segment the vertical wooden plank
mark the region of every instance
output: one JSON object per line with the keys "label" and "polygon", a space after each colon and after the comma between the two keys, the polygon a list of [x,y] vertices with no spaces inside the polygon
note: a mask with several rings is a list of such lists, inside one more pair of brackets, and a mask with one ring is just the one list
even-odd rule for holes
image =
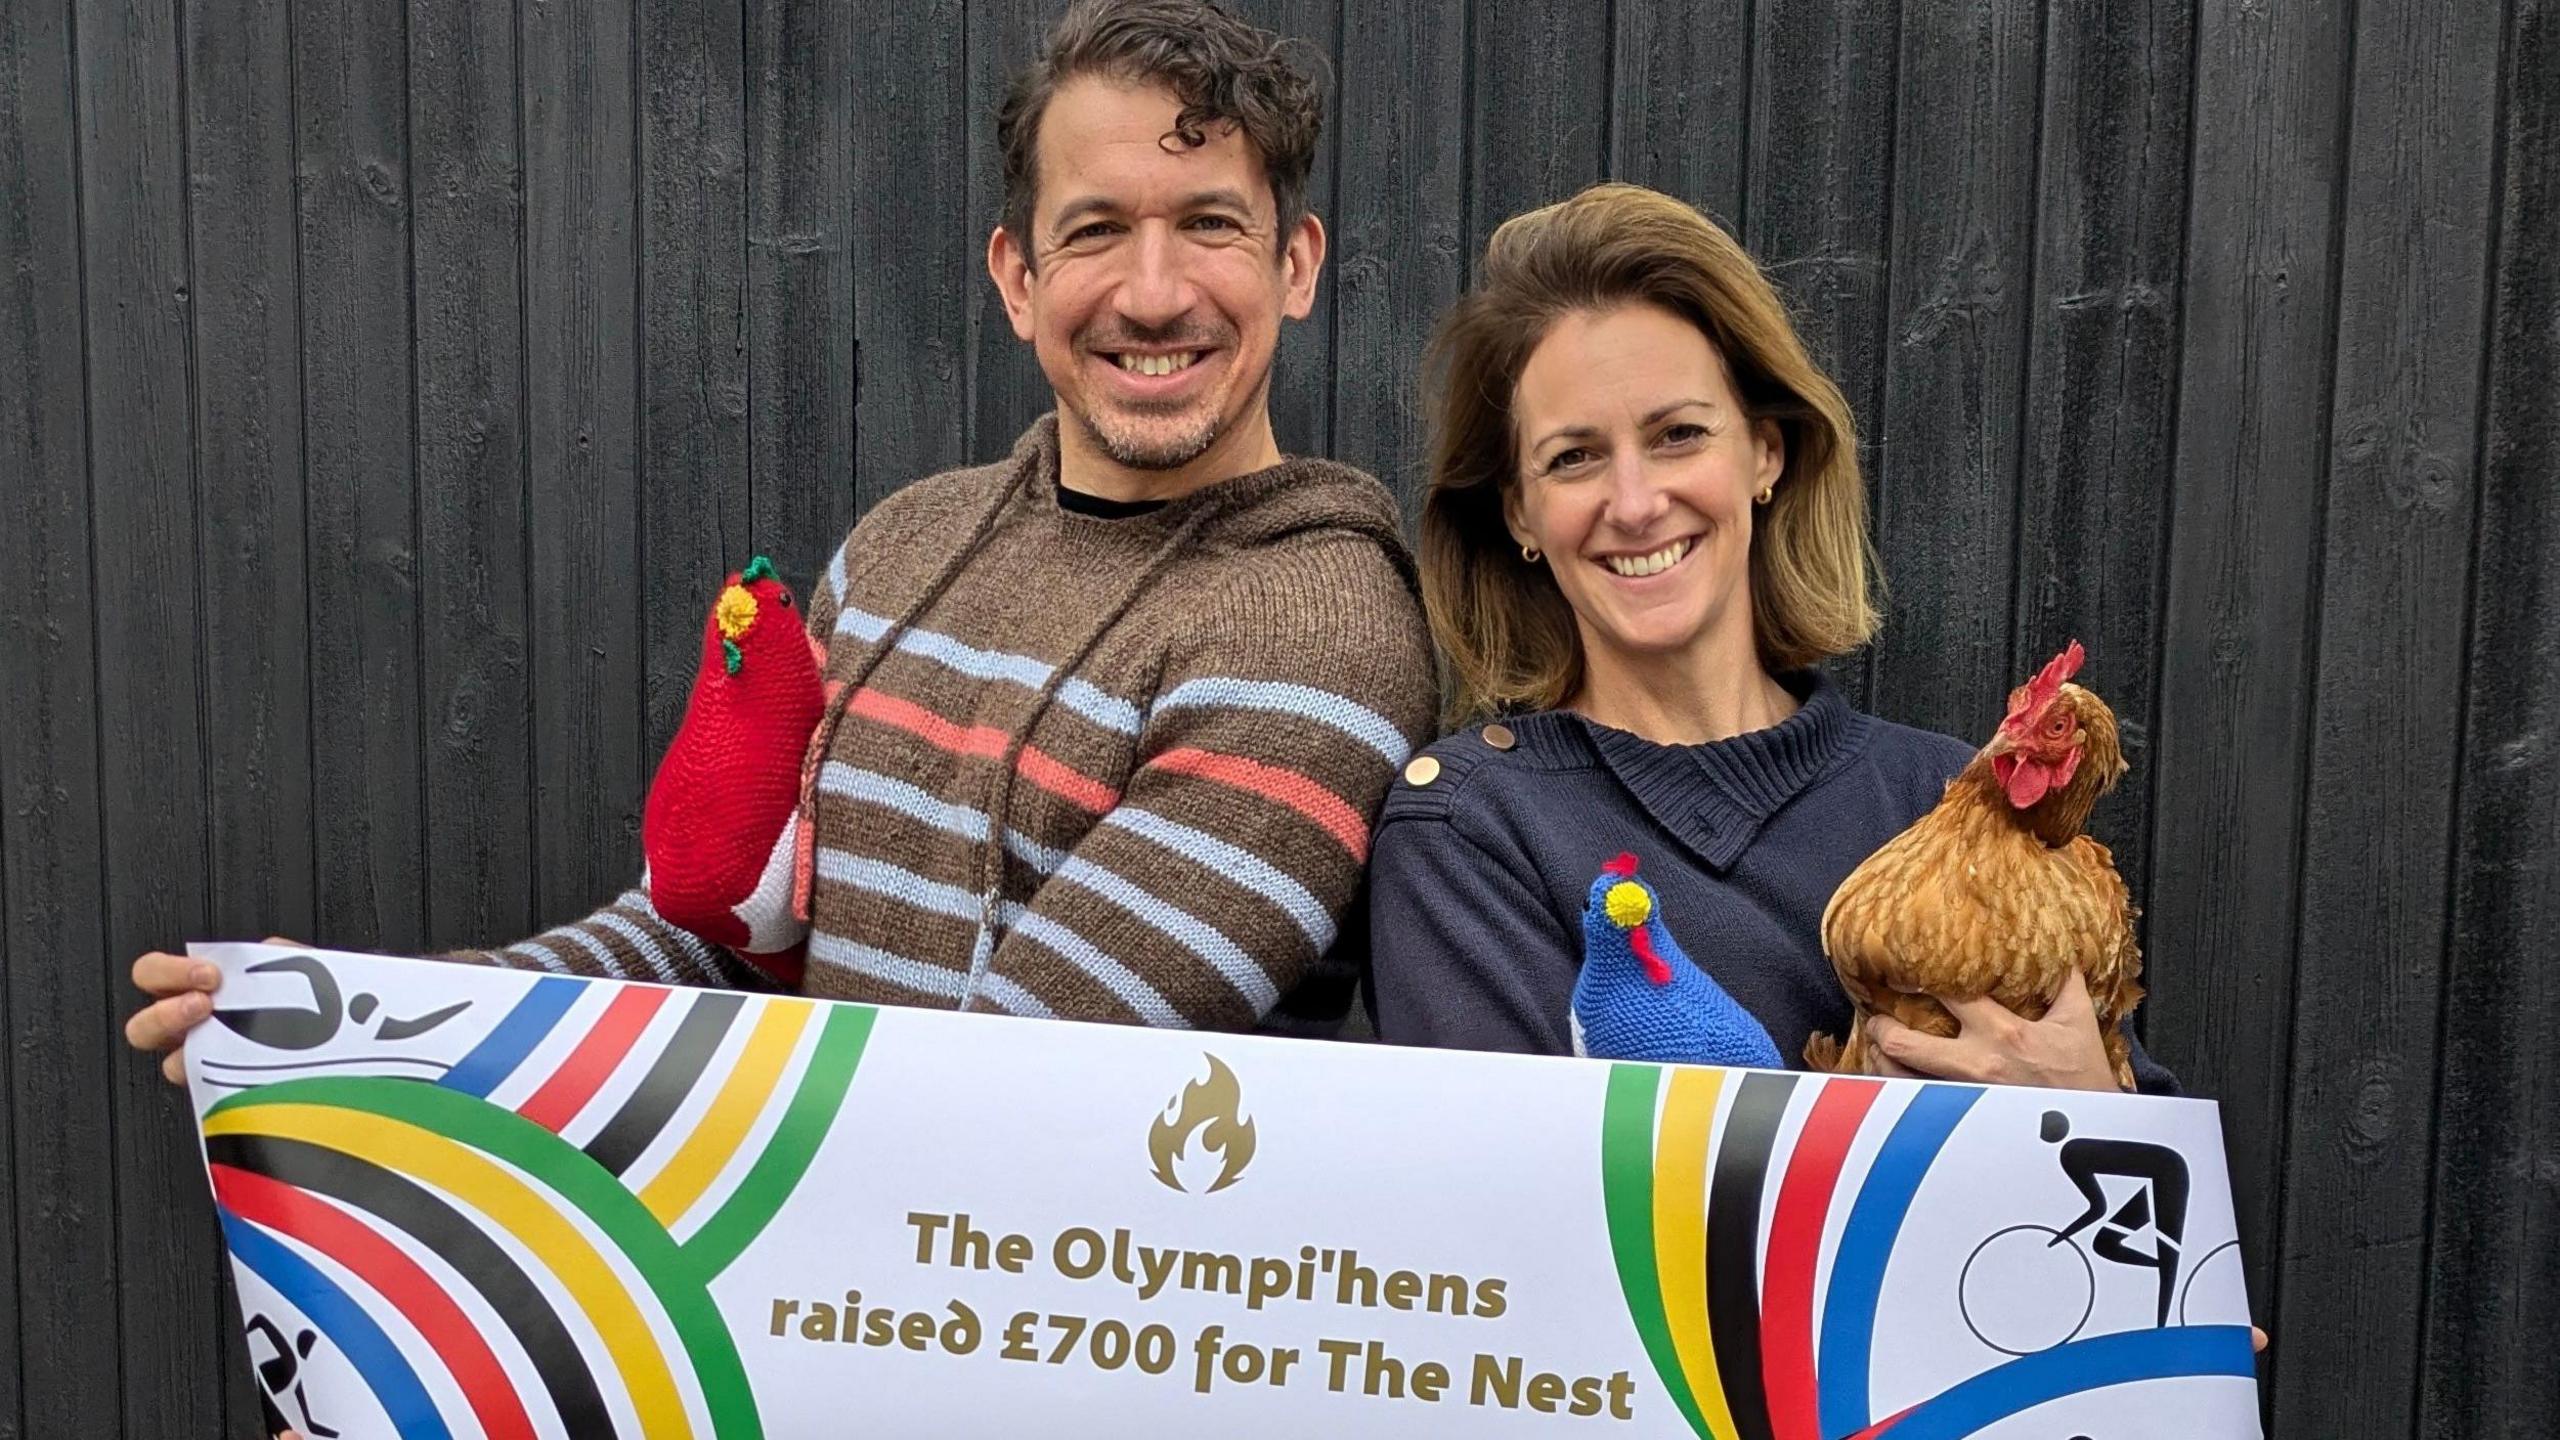
{"label": "vertical wooden plank", "polygon": [[5,1058],[10,1236],[0,1307],[12,1316],[0,1360],[0,1432],[17,1440],[82,1432],[124,1433],[119,1360],[115,1332],[115,1173],[103,1095],[111,1084],[110,1034],[123,998],[110,1002],[99,825],[96,694],[83,323],[82,236],[72,6],[0,6],[0,172],[13,178],[0,192],[0,475],[9,476],[8,522],[0,531],[0,651],[0,892],[0,970],[6,970]]}
{"label": "vertical wooden plank", "polygon": [[1470,276],[1495,228],[1510,217],[1568,197],[1604,176],[1609,150],[1609,18],[1607,6],[1587,4],[1558,5],[1538,0],[1478,0],[1469,7],[1467,216],[1466,271]]}
{"label": "vertical wooden plank", "polygon": [[583,914],[638,874],[637,828],[645,774],[641,748],[641,593],[637,573],[639,499],[633,478],[638,396],[632,39],[628,0],[548,0],[518,5],[520,107],[524,116],[525,391],[530,567],[536,910],[542,924]]}
{"label": "vertical wooden plank", "polygon": [[[996,161],[978,137],[992,129],[992,112],[971,102],[964,46],[951,43],[970,23],[961,0],[921,0],[884,9],[850,29],[855,112],[852,118],[850,232],[854,407],[851,497],[859,513],[915,479],[980,458],[970,450],[968,390],[972,331],[991,286],[982,265],[984,231],[948,219],[950,196],[972,194]],[[784,538],[794,564],[821,569],[850,520],[835,509],[824,532]],[[826,457],[831,506],[844,504],[839,454]],[[919,229],[916,216],[945,217]]]}
{"label": "vertical wooden plank", "polygon": [[418,508],[414,440],[405,10],[401,0],[362,0],[344,5],[302,5],[295,12],[295,92],[303,184],[299,218],[310,563],[310,638],[320,874],[319,939],[352,948],[417,946],[422,942],[428,857],[423,838],[417,553]]}
{"label": "vertical wooden plank", "polygon": [[[1899,0],[1756,0],[1750,51],[1751,77],[1743,240],[1781,290],[1811,351],[1843,389],[1856,419],[1872,515],[1881,467],[1881,432],[1895,126]],[[1859,654],[1829,667],[1856,703],[1866,703],[1867,656]],[[1887,600],[1887,626],[1900,607]]]}
{"label": "vertical wooden plank", "polygon": [[415,211],[417,458],[421,489],[419,587],[424,613],[426,843],[436,859],[425,898],[431,943],[486,943],[524,932],[533,920],[528,736],[525,435],[515,30],[509,8],[448,4],[410,3],[409,127]]}
{"label": "vertical wooden plank", "polygon": [[[2185,202],[2191,17],[2186,7],[2140,0],[2094,0],[2049,11],[2038,241],[2019,508],[2017,632],[2008,671],[2022,677],[2076,636],[2092,657],[2082,680],[2108,699],[2120,719],[2129,761],[2142,776],[2102,805],[2093,823],[2137,897],[2146,894],[2155,634],[2177,376],[2176,310]],[[2177,983],[2185,957],[2155,956],[2146,977],[2153,992]]]}
{"label": "vertical wooden plank", "polygon": [[[56,953],[66,1028],[50,1057],[68,1083],[47,1123],[67,1129],[85,1164],[99,1164],[100,1121],[112,1132],[114,1224],[111,1266],[42,1277],[62,1286],[29,1332],[28,1370],[48,1382],[29,1427],[37,1434],[79,1434],[99,1427],[101,1396],[78,1381],[113,1377],[126,1434],[208,1434],[221,1424],[222,1388],[210,1323],[218,1295],[206,1192],[182,1104],[149,1066],[123,1062],[111,1018],[125,992],[114,960],[203,931],[206,909],[199,524],[194,468],[184,82],[175,10],[166,4],[95,0],[77,6],[77,77],[93,554],[100,555],[88,601],[95,632],[99,769],[98,808],[107,891],[103,950]],[[119,1367],[92,1358],[110,1344],[121,1354]]]}
{"label": "vertical wooden plank", "polygon": [[1346,0],[1339,123],[1343,134],[1333,269],[1339,310],[1334,382],[1335,458],[1370,471],[1397,491],[1409,520],[1418,513],[1428,474],[1423,352],[1432,328],[1465,283],[1465,5],[1459,0]]}
{"label": "vertical wooden plank", "polygon": [[[821,0],[747,0],[746,91],[748,431],[752,442],[753,550],[770,556],[802,594],[852,522],[856,508],[858,344],[862,335],[854,237],[869,211],[895,212],[899,219],[936,212],[933,198],[920,194],[898,200],[862,186],[857,176],[856,127],[866,112],[895,121],[903,135],[937,155],[960,149],[961,136],[945,127],[917,128],[917,116],[891,109],[877,86],[907,81],[856,70],[855,47],[874,22]],[[933,250],[946,265],[955,235],[907,232],[904,253],[872,273],[899,300],[905,273]],[[926,46],[927,34],[907,35],[928,74],[956,75],[956,46]],[[913,357],[884,352],[875,358],[890,372],[928,362],[921,349]],[[944,412],[958,414],[956,372],[939,397]],[[903,6],[881,17],[892,28],[917,23]],[[956,4],[942,19],[956,35],[960,19]],[[943,355],[955,354],[955,340],[946,334]]]}
{"label": "vertical wooden plank", "polygon": [[981,462],[1001,458],[1032,419],[1054,407],[1054,397],[1030,347],[1015,338],[996,290],[987,279],[983,259],[988,239],[1002,219],[1002,159],[996,147],[995,120],[1010,79],[1035,58],[1047,28],[1060,9],[1037,0],[969,0],[965,7],[967,194],[961,251],[969,257],[978,292],[969,322],[969,455]]}
{"label": "vertical wooden plank", "polygon": [[[2153,820],[2148,949],[2179,964],[2182,979],[2146,1002],[2148,1043],[2176,1066],[2191,1091],[2220,1101],[2253,1303],[2279,1335],[2293,1333],[2274,1306],[2291,1048],[2302,790],[2316,559],[2304,539],[2318,531],[2335,271],[2332,183],[2339,157],[2346,0],[2306,0],[2285,8],[2206,6],[2199,12],[2168,572],[2161,624],[2160,703],[2151,770]],[[2281,1372],[2291,1340],[2268,1363]]]}
{"label": "vertical wooden plank", "polygon": [[291,31],[288,0],[256,0],[225,8],[188,7],[184,13],[192,194],[197,447],[203,510],[206,765],[210,823],[211,925],[222,936],[313,933],[313,828],[298,295],[296,273]]}
{"label": "vertical wooden plank", "polygon": [[1895,597],[1894,618],[1876,646],[1869,702],[1895,720],[1970,738],[1986,737],[2010,686],[2010,603],[2026,351],[2027,305],[2033,286],[2041,6],[2029,0],[1906,0],[1902,29],[1890,268],[1889,334],[1875,491],[1879,544]]}
{"label": "vertical wooden plank", "polygon": [[2461,756],[2455,697],[2462,689],[2490,232],[2494,228],[2495,83],[2503,5],[2362,0],[2354,44],[2312,756],[2308,785],[2295,1051],[2321,1060],[2293,1067],[2282,1308],[2335,1325],[2325,1363],[2278,1370],[2275,1427],[2286,1434],[2409,1434],[2413,1423],[2427,1203],[2447,908],[2451,801]]}
{"label": "vertical wooden plank", "polygon": [[640,0],[641,372],[641,582],[646,642],[644,754],[655,758],[673,737],[697,670],[703,619],[724,575],[747,561],[750,501],[747,419],[744,47],[740,1]]}
{"label": "vertical wooden plank", "polygon": [[[1329,259],[1307,320],[1284,323],[1273,366],[1270,405],[1277,441],[1284,454],[1327,455],[1331,441],[1333,348],[1336,307],[1333,261]],[[1321,86],[1326,123],[1307,184],[1307,205],[1330,229],[1337,202],[1335,167],[1339,136],[1336,36],[1341,20],[1341,0],[1246,0],[1235,13],[1291,43],[1292,60]]]}
{"label": "vertical wooden plank", "polygon": [[2560,1073],[2549,1061],[2560,1041],[2560,863],[2560,625],[2560,529],[2550,501],[2560,470],[2560,202],[2560,7],[2547,0],[2516,0],[2506,50],[2500,226],[2496,246],[2469,681],[2442,1034],[2445,1041],[2437,1125],[2418,1434],[2432,1440],[2519,1440],[2546,1432],[2560,1405],[2560,1376],[2548,1343],[2560,1329],[2560,1177],[2550,1144],[2560,1132]]}
{"label": "vertical wooden plank", "polygon": [[1611,176],[1674,194],[1707,212],[1738,237],[1745,233],[1745,173],[1752,146],[1753,81],[1752,5],[1737,3],[1695,7],[1676,0],[1616,0],[1608,91]]}

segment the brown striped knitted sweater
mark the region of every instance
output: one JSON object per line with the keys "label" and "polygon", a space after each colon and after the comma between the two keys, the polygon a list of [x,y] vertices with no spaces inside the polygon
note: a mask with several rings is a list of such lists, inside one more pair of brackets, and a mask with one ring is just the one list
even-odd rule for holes
{"label": "brown striped knitted sweater", "polygon": [[[1055,419],[1044,417],[1001,463],[946,473],[896,492],[853,529],[808,601],[811,630],[827,644],[827,678],[848,688],[829,724],[812,800],[818,854],[805,993],[824,997],[1181,1027],[1242,1028],[1277,1019],[1338,1020],[1350,986],[1327,956],[1362,878],[1375,810],[1411,747],[1427,735],[1436,700],[1427,635],[1391,497],[1374,479],[1347,467],[1302,458],[1209,486],[1146,516],[1105,521],[1058,505]],[[637,888],[591,918],[470,959],[588,974],[754,987],[755,971],[654,916]]]}

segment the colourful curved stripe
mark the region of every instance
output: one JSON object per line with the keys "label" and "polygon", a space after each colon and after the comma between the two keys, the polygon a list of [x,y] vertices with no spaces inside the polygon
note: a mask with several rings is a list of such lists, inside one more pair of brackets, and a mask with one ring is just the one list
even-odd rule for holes
{"label": "colourful curved stripe", "polygon": [[716,1212],[683,1244],[684,1257],[705,1282],[721,1273],[753,1242],[797,1186],[833,1124],[867,1043],[876,1014],[869,1006],[830,1005],[821,1032],[785,1114],[742,1181]]}
{"label": "colourful curved stripe", "polygon": [[1773,1434],[1780,1440],[1833,1440],[1820,1429],[1813,1332],[1814,1279],[1825,1226],[1846,1154],[1882,1087],[1880,1081],[1834,1078],[1823,1083],[1804,1126],[1792,1148],[1771,1224],[1763,1270],[1761,1358]]}
{"label": "colourful curved stripe", "polygon": [[1928,1085],[1906,1107],[1865,1174],[1834,1255],[1825,1301],[1821,1332],[1819,1374],[1821,1428],[1827,1436],[1853,1435],[1874,1422],[1869,1389],[1875,1317],[1890,1253],[1921,1182],[1958,1124],[1984,1092],[1964,1085]]}
{"label": "colourful curved stripe", "polygon": [[691,1362],[718,1435],[725,1440],[762,1440],[760,1420],[732,1337],[699,1279],[700,1273],[628,1190],[573,1145],[508,1110],[438,1087],[372,1076],[294,1080],[231,1096],[209,1110],[205,1129],[210,1135],[218,1124],[236,1125],[242,1113],[308,1101],[305,1107],[334,1106],[452,1137],[530,1175],[572,1205],[607,1236],[645,1280],[669,1318]]}
{"label": "colourful curved stripe", "polygon": [[1758,1254],[1768,1168],[1777,1136],[1798,1076],[1753,1072],[1745,1075],[1727,1115],[1724,1135],[1715,1156],[1708,1211],[1708,1299],[1714,1347],[1739,1440],[1774,1440],[1760,1364],[1761,1326]]}
{"label": "colourful curved stripe", "polygon": [[643,1205],[669,1228],[696,1204],[741,1147],[776,1088],[814,1008],[811,1003],[798,1001],[767,1001],[718,1093],[668,1163],[638,1193]]}
{"label": "colourful curved stripe", "polygon": [[264,1176],[368,1215],[414,1239],[459,1274],[477,1290],[529,1360],[566,1434],[584,1440],[613,1440],[620,1432],[583,1354],[546,1297],[515,1259],[472,1220],[425,1188],[380,1167],[322,1147],[272,1137],[229,1135],[209,1138],[205,1148],[209,1162]]}
{"label": "colourful curved stripe", "polygon": [[587,984],[567,977],[547,977],[537,981],[490,1033],[440,1079],[439,1084],[475,1097],[485,1097],[520,1065],[533,1049],[558,1025]]}
{"label": "colourful curved stripe", "polygon": [[674,992],[658,987],[634,986],[620,990],[562,1065],[517,1109],[524,1117],[556,1133],[565,1128],[587,1104],[628,1055],[650,1022]]}
{"label": "colourful curved stripe", "polygon": [[1657,1264],[1653,1199],[1656,1183],[1654,1122],[1660,1070],[1650,1065],[1618,1064],[1611,1066],[1605,1093],[1602,1135],[1602,1172],[1604,1208],[1622,1289],[1634,1325],[1657,1374],[1674,1403],[1697,1435],[1708,1435],[1666,1319]]}
{"label": "colourful curved stripe", "polygon": [[714,1059],[732,1021],[744,1006],[745,997],[734,992],[694,995],[674,1033],[631,1094],[584,1148],[585,1153],[615,1176],[622,1174],[650,1147]]}
{"label": "colourful curved stripe", "polygon": [[1702,1413],[1706,1434],[1722,1439],[1737,1433],[1725,1398],[1708,1323],[1706,1229],[1707,1160],[1712,1148],[1715,1112],[1725,1073],[1719,1069],[1672,1068],[1657,1144],[1653,1184],[1654,1238],[1665,1315],[1681,1369]]}
{"label": "colourful curved stripe", "polygon": [[534,1440],[535,1431],[510,1378],[471,1320],[432,1277],[412,1259],[348,1213],[263,1176],[214,1163],[210,1169],[217,1205],[247,1221],[294,1239],[336,1262],[388,1301],[421,1336],[458,1385],[488,1440]]}
{"label": "colourful curved stripe", "polygon": [[347,1358],[391,1420],[401,1440],[452,1440],[450,1431],[408,1360],[378,1324],[332,1280],[289,1248],[234,1214],[218,1211],[231,1254],[302,1313]]}
{"label": "colourful curved stripe", "polygon": [[585,1315],[628,1388],[649,1440],[671,1440],[691,1433],[673,1373],[639,1306],[605,1259],[551,1203],[505,1170],[441,1134],[358,1110],[308,1103],[277,1103],[208,1120],[206,1134],[262,1134],[324,1146],[412,1176],[450,1194],[486,1216],[547,1264]]}
{"label": "colourful curved stripe", "polygon": [[1864,1433],[1896,1440],[1961,1440],[2018,1413],[2058,1399],[2123,1384],[2160,1379],[2255,1376],[2255,1365],[2248,1326],[2219,1325],[2131,1331],[2075,1341],[1995,1367],[1911,1408],[1899,1417]]}

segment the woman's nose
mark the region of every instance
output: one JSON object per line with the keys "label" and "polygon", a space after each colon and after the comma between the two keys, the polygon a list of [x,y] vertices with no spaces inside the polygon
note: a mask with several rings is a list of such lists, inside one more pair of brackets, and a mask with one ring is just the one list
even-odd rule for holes
{"label": "woman's nose", "polygon": [[1666,513],[1670,503],[1667,492],[1656,482],[1642,453],[1622,450],[1611,459],[1608,475],[1609,490],[1606,505],[1606,518],[1617,527],[1630,532],[1642,532]]}

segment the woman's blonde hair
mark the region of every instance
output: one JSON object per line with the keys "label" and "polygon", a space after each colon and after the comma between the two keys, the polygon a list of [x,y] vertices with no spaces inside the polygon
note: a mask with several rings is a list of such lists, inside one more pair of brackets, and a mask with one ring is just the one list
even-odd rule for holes
{"label": "woman's blonde hair", "polygon": [[1506,525],[1506,507],[1521,478],[1512,400],[1529,356],[1557,321],[1570,314],[1648,303],[1690,321],[1721,353],[1748,421],[1773,421],[1784,438],[1784,468],[1755,526],[1748,570],[1759,661],[1772,672],[1804,667],[1863,645],[1877,629],[1879,607],[1853,423],[1840,389],[1810,358],[1772,285],[1738,242],[1691,206],[1643,187],[1610,182],[1504,223],[1491,238],[1476,286],[1444,319],[1431,346],[1438,401],[1431,478],[1422,518],[1422,581],[1431,627],[1454,673],[1453,713],[1463,716],[1560,706],[1581,683],[1584,660],[1572,611],[1547,570],[1520,555]]}

